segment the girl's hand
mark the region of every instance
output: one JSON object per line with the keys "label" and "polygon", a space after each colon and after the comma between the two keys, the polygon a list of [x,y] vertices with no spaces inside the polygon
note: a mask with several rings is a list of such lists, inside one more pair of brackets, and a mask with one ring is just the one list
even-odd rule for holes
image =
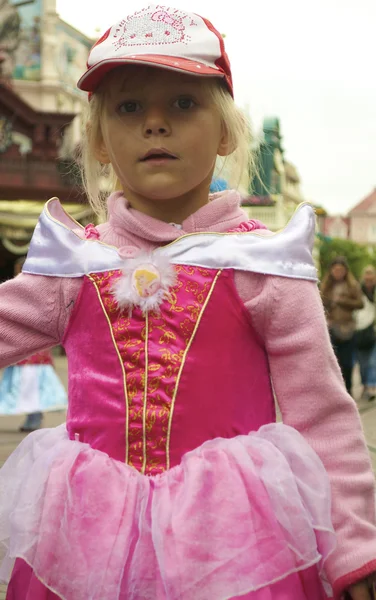
{"label": "girl's hand", "polygon": [[372,600],[375,598],[373,590],[373,584],[368,581],[364,581],[349,587],[349,593],[351,600]]}

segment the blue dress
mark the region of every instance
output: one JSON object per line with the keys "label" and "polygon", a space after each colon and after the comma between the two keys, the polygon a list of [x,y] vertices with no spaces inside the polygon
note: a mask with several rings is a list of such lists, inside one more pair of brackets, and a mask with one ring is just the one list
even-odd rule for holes
{"label": "blue dress", "polygon": [[13,366],[8,367],[4,372],[0,385],[0,415],[17,415],[58,410],[64,410],[67,406],[67,394],[58,376],[54,370],[51,352],[47,351],[36,354]]}

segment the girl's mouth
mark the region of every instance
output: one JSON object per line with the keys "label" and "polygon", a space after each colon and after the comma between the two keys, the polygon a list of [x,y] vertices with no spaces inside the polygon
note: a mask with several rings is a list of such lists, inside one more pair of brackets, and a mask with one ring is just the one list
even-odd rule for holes
{"label": "girl's mouth", "polygon": [[170,160],[177,160],[177,156],[167,150],[163,148],[153,148],[146,153],[140,160],[142,162],[164,162]]}

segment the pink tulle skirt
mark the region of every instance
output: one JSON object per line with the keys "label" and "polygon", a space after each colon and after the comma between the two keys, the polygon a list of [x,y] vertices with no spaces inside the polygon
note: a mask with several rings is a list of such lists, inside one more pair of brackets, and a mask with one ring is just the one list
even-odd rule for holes
{"label": "pink tulle skirt", "polygon": [[5,546],[6,556],[0,568],[0,580],[7,582],[13,572],[8,592],[8,600],[179,600],[226,600],[240,597],[255,600],[324,600],[332,595],[325,578],[324,563],[336,544],[330,518],[330,495],[328,478],[318,457],[296,431],[282,424],[270,424],[249,435],[228,439],[217,438],[186,454],[179,465],[155,477],[147,477],[83,443],[69,440],[64,426],[38,431],[28,436],[11,456],[0,471],[0,542]]}

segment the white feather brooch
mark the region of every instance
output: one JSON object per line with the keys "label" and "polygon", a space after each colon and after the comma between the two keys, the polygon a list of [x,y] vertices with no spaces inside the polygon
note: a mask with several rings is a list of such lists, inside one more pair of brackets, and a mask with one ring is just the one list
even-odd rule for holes
{"label": "white feather brooch", "polygon": [[112,287],[112,292],[118,305],[122,309],[128,309],[130,314],[135,307],[140,307],[144,315],[148,312],[158,310],[164,299],[169,296],[169,290],[176,284],[177,278],[173,266],[166,257],[150,254],[143,253],[134,258],[125,260],[122,269],[122,275]]}

